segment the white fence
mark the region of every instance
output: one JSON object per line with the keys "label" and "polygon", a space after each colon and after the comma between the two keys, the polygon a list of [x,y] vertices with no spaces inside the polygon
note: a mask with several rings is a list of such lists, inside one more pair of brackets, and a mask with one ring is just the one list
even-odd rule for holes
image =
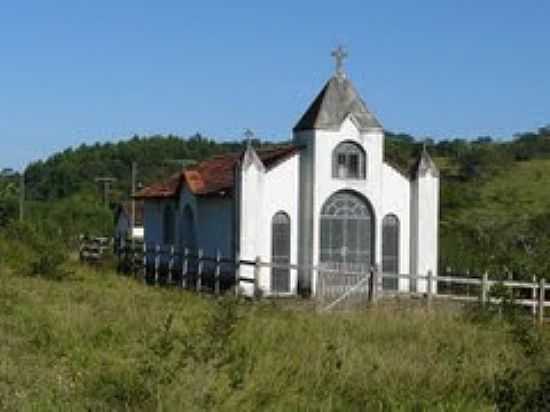
{"label": "white fence", "polygon": [[81,261],[90,263],[100,261],[107,251],[111,250],[112,246],[111,239],[107,237],[97,237],[91,238],[84,236],[80,236],[79,258]]}
{"label": "white fence", "polygon": [[[530,308],[532,313],[542,322],[544,318],[544,308],[550,307],[550,301],[546,301],[546,292],[550,287],[543,278],[533,282],[491,280],[487,274],[477,277],[437,276],[430,272],[426,274],[389,274],[381,273],[374,268],[360,272],[344,272],[320,266],[282,265],[262,261],[259,257],[252,261],[222,256],[219,252],[214,257],[205,255],[201,249],[195,252],[173,246],[148,246],[144,244],[132,249],[130,245],[119,251],[120,267],[125,267],[126,271],[143,277],[148,283],[155,284],[177,285],[183,288],[220,293],[233,288],[237,294],[241,288],[246,285],[255,292],[259,291],[258,282],[261,268],[272,268],[305,271],[316,275],[315,296],[319,302],[322,310],[330,310],[341,305],[359,305],[376,304],[379,300],[391,295],[414,295],[424,297],[429,307],[435,299],[445,299],[468,302],[478,302],[482,305],[501,302],[501,298],[491,297],[490,289],[496,285],[519,292],[519,296],[512,300],[514,304]],[[426,292],[420,293],[405,291],[384,289],[384,280],[407,279],[409,285],[424,284]],[[254,266],[253,276],[241,277],[240,270],[242,266]],[[467,294],[462,291],[461,287],[466,287]]]}

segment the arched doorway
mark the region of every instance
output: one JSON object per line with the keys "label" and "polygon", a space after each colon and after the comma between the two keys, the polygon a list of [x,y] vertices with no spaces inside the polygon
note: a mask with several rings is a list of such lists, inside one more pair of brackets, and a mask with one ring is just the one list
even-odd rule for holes
{"label": "arched doorway", "polygon": [[182,215],[181,236],[180,234],[181,244],[184,248],[188,248],[192,253],[196,253],[197,246],[195,226],[193,211],[189,205],[186,205],[183,211]]}
{"label": "arched doorway", "polygon": [[334,194],[326,201],[321,211],[320,234],[320,262],[326,268],[345,271],[367,271],[374,262],[374,214],[368,201],[356,193],[349,191],[342,191]]}

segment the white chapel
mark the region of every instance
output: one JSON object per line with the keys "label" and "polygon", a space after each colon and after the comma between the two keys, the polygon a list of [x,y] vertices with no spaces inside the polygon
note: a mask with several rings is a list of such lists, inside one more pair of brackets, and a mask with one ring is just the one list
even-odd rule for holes
{"label": "white chapel", "polygon": [[[259,257],[264,262],[299,265],[301,270],[262,268],[257,284],[264,294],[291,295],[299,293],[316,295],[318,268],[334,269],[344,271],[368,271],[373,265],[386,274],[438,274],[439,172],[426,150],[422,152],[411,171],[403,172],[384,159],[384,128],[361,98],[342,68],[342,51],[338,49],[336,71],[294,126],[292,144],[259,150],[249,145],[243,152],[223,154],[185,168],[167,181],[146,187],[136,196],[144,200],[145,242],[176,245],[192,249],[200,249],[210,256],[222,255],[253,261]],[[426,292],[426,281],[413,282],[404,278],[384,281],[384,289]]]}

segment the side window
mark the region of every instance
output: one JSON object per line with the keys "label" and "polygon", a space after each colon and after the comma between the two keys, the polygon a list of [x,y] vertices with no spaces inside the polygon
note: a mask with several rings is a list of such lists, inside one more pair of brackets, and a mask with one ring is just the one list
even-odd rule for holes
{"label": "side window", "polygon": [[333,177],[343,179],[365,179],[366,175],[366,155],[363,149],[358,144],[351,142],[342,142],[334,149],[333,158]]}
{"label": "side window", "polygon": [[[390,274],[399,274],[399,248],[400,226],[398,218],[394,214],[389,214],[384,217],[382,225],[382,243],[382,272]],[[398,290],[398,279],[383,279],[383,287],[387,290]]]}
{"label": "side window", "polygon": [[290,217],[284,212],[277,212],[272,219],[272,263],[275,265],[281,265],[284,267],[272,267],[272,291],[276,293],[286,293],[290,292],[290,269],[283,266],[290,265],[290,254],[291,250],[290,237]]}

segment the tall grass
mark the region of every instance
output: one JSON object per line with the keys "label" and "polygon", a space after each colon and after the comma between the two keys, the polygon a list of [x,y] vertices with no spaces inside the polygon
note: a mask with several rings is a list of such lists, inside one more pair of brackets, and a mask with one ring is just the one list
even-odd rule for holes
{"label": "tall grass", "polygon": [[380,307],[366,312],[321,314],[306,310],[296,310],[271,301],[249,302],[226,298],[203,297],[181,291],[148,287],[112,273],[76,268],[73,276],[58,283],[38,277],[26,277],[0,270],[0,410],[187,410],[236,410],[311,411],[395,410],[492,411],[498,395],[509,400],[510,394],[502,390],[515,366],[528,364],[529,357],[507,323],[487,320],[480,323],[468,320],[461,312],[451,309],[428,312],[421,308],[400,309]]}

